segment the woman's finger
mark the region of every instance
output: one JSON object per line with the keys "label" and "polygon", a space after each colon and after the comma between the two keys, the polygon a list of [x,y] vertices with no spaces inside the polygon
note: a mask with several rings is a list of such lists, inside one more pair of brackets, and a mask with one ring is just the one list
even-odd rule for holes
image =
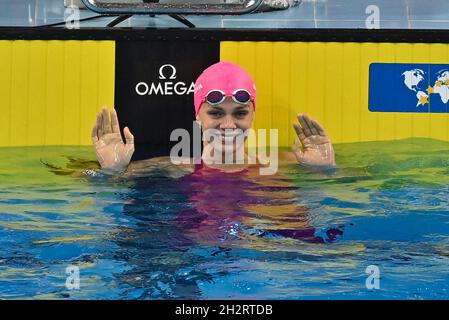
{"label": "woman's finger", "polygon": [[306,140],[306,136],[303,130],[303,128],[301,128],[298,124],[294,123],[293,126],[298,137],[302,142],[305,138]]}
{"label": "woman's finger", "polygon": [[305,119],[305,115],[301,114],[298,114],[297,119],[298,117],[298,121],[299,121],[305,135],[307,137],[312,135],[312,133],[308,125],[306,120]]}
{"label": "woman's finger", "polygon": [[124,129],[124,133],[126,141],[126,144],[129,145],[133,145],[134,143],[134,137],[130,131],[128,127],[125,127]]}
{"label": "woman's finger", "polygon": [[91,136],[93,145],[94,143],[95,145],[98,141],[99,140],[97,134],[97,124],[94,124],[93,128],[92,129]]}
{"label": "woman's finger", "polygon": [[120,133],[120,129],[119,125],[118,118],[115,108],[114,107],[110,113],[111,115],[111,122],[112,132],[115,133]]}
{"label": "woman's finger", "polygon": [[327,136],[326,132],[325,132],[323,127],[315,120],[312,119],[312,124],[317,131],[320,136]]}
{"label": "woman's finger", "polygon": [[110,123],[109,118],[109,116],[108,111],[106,107],[103,107],[102,111],[103,125],[102,129],[104,134],[110,133],[112,132]]}
{"label": "woman's finger", "polygon": [[97,125],[96,123],[97,130],[97,135],[98,139],[101,139],[103,135],[102,126],[102,113],[100,112],[97,116]]}
{"label": "woman's finger", "polygon": [[304,114],[304,119],[308,126],[310,130],[312,135],[318,135],[319,133],[317,129],[315,127],[312,122],[312,119],[306,114],[305,116]]}

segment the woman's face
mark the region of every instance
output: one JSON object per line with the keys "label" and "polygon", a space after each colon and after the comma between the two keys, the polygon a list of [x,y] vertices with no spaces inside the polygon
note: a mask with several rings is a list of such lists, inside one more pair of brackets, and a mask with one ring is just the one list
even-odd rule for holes
{"label": "woman's face", "polygon": [[[214,132],[220,132],[222,139],[222,143],[225,147],[224,152],[229,152],[231,147],[234,150],[239,147],[238,141],[235,137],[231,138],[234,132],[237,134],[240,132],[244,132],[252,126],[255,114],[252,101],[245,105],[237,103],[230,97],[227,97],[223,103],[216,105],[211,105],[206,102],[202,104],[196,119],[200,121],[202,130],[204,135],[206,130],[213,129]],[[232,146],[229,142],[232,141]]]}

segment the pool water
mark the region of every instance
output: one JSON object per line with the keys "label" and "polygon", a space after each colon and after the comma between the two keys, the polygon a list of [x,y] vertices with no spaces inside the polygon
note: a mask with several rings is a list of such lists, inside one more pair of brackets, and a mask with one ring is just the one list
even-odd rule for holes
{"label": "pool water", "polygon": [[[417,138],[397,141],[341,144],[335,146],[339,169],[333,173],[308,171],[298,165],[281,164],[277,176],[261,177],[248,171],[238,174],[222,174],[215,172],[178,177],[165,167],[137,177],[123,178],[84,174],[84,170],[97,168],[92,147],[42,147],[0,148],[0,299],[42,299],[449,299],[449,142]],[[79,267],[79,289],[67,289],[67,266]],[[366,285],[369,265],[379,269],[380,279],[375,288]]]}

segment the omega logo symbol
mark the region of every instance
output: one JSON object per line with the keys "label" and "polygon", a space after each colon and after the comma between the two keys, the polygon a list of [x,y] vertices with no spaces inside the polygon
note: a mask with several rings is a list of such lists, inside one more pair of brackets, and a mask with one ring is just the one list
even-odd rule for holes
{"label": "omega logo symbol", "polygon": [[176,79],[176,69],[173,65],[169,64],[164,64],[166,65],[162,65],[159,69],[159,79],[167,79],[164,74],[164,72],[163,74],[164,69],[171,69],[171,75],[168,79]]}

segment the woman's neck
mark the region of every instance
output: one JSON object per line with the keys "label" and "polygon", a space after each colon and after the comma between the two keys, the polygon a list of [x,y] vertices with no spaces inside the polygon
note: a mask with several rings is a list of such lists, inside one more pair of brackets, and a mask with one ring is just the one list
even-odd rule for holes
{"label": "woman's neck", "polygon": [[240,171],[248,167],[249,165],[257,163],[257,160],[246,153],[244,149],[244,145],[242,145],[241,148],[229,153],[222,152],[221,157],[214,154],[216,150],[212,150],[212,152],[203,152],[202,157],[201,157],[204,164],[208,167],[220,169],[229,172]]}

